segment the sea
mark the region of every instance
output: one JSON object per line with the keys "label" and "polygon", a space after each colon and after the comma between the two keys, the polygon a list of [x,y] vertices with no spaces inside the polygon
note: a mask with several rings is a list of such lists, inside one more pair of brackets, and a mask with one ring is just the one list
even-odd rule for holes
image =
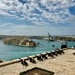
{"label": "sea", "polygon": [[[9,61],[16,59],[17,59],[29,56],[37,54],[46,52],[53,51],[57,48],[59,48],[60,50],[62,43],[63,42],[57,41],[50,41],[42,40],[38,40],[32,39],[37,43],[39,43],[37,47],[25,47],[19,46],[9,45],[5,45],[1,39],[0,42],[0,60]],[[69,41],[67,41],[68,47],[70,47],[75,46],[75,42]],[[55,47],[52,46],[53,44],[54,46]]]}

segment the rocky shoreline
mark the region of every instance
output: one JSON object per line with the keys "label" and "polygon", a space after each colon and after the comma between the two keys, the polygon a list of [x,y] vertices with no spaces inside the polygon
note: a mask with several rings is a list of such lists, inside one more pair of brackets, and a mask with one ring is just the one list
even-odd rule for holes
{"label": "rocky shoreline", "polygon": [[37,45],[38,44],[33,41],[22,37],[11,37],[9,38],[4,38],[3,41],[4,44],[12,45],[23,46],[32,47],[36,47]]}

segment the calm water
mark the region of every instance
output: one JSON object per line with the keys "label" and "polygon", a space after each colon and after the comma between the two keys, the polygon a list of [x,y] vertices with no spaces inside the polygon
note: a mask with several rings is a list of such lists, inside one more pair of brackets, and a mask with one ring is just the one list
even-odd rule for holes
{"label": "calm water", "polygon": [[[40,43],[39,46],[35,47],[23,47],[10,45],[6,45],[2,43],[2,40],[0,40],[0,60],[4,60],[7,61],[20,58],[32,55],[41,53],[54,50],[56,48],[60,48],[61,46],[61,42],[50,42],[42,40],[35,40],[35,41]],[[75,42],[68,42],[68,47],[75,46]],[[54,43],[55,47],[53,48],[52,46]]]}

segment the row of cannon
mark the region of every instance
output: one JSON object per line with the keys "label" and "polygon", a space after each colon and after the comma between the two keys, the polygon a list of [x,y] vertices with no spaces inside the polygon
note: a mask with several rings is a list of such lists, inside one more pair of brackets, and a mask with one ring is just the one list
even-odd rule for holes
{"label": "row of cannon", "polygon": [[35,58],[40,61],[43,61],[44,59],[48,59],[48,57],[50,57],[55,58],[53,57],[66,53],[62,50],[57,50],[53,51],[51,52],[52,51],[48,52],[47,52],[44,54],[34,55],[36,56],[32,57],[27,56],[27,59],[23,59],[19,58],[22,65],[24,66],[28,66],[27,60],[28,60],[32,63],[36,64],[36,62]]}

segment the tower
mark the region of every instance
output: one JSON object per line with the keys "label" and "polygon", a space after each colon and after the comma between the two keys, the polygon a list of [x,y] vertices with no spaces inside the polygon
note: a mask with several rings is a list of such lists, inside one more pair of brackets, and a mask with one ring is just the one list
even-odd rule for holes
{"label": "tower", "polygon": [[48,31],[48,41],[50,41],[51,36]]}

